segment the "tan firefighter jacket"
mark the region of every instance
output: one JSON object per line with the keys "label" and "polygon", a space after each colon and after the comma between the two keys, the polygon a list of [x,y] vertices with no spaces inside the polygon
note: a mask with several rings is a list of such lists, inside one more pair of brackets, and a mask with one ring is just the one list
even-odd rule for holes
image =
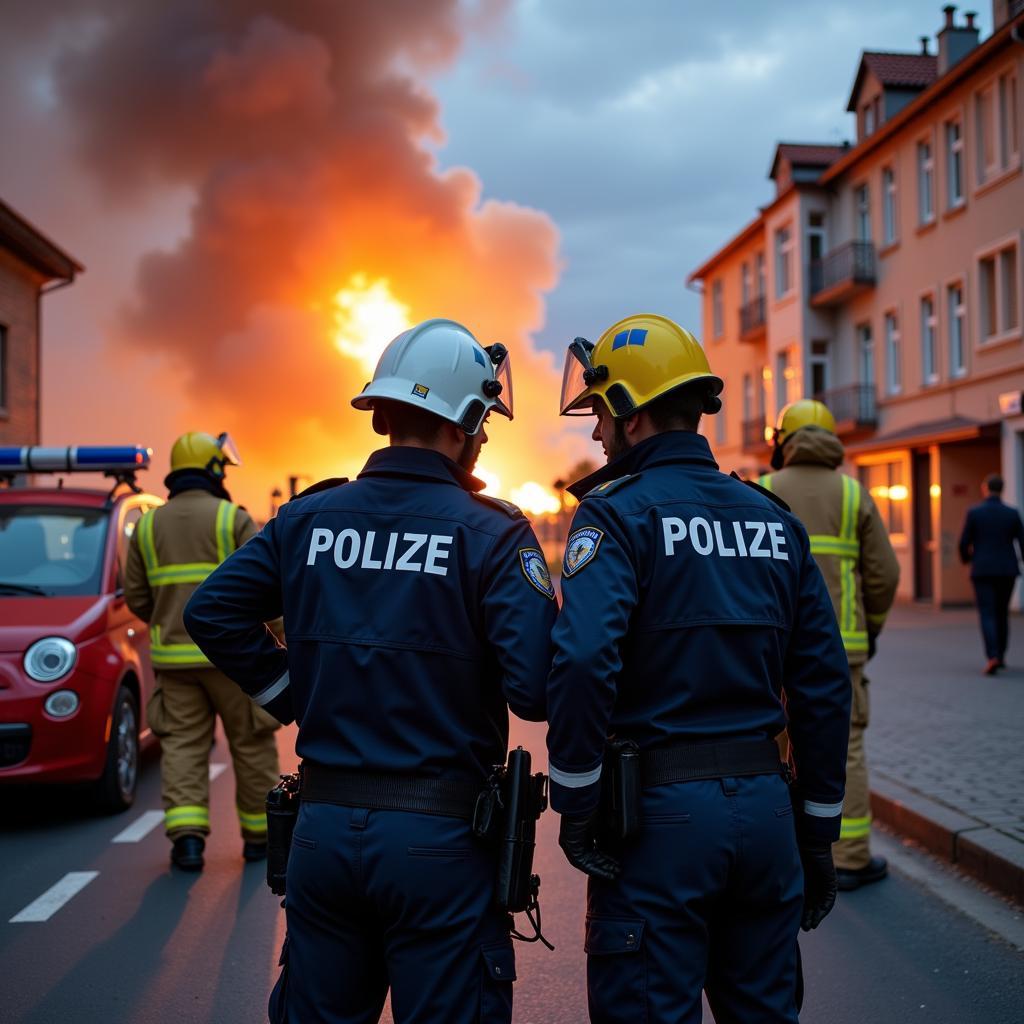
{"label": "tan firefighter jacket", "polygon": [[129,546],[125,576],[125,596],[130,609],[150,626],[152,664],[158,669],[207,667],[211,664],[192,641],[183,624],[183,610],[196,587],[228,556],[257,532],[252,519],[244,509],[200,489],[190,489],[177,494],[163,506],[147,512],[139,521]]}
{"label": "tan firefighter jacket", "polygon": [[761,478],[761,484],[781,497],[808,529],[812,553],[827,583],[850,665],[864,664],[868,656],[868,633],[879,634],[893,602],[899,580],[899,566],[876,505],[864,487],[854,479],[836,470],[844,461],[844,448],[832,433],[808,426],[795,432],[784,447],[784,469]]}

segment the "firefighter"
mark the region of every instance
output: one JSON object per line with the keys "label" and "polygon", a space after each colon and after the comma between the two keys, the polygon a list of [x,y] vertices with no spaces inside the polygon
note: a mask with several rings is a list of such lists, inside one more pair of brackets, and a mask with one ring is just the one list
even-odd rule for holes
{"label": "firefighter", "polygon": [[839,841],[833,850],[840,890],[849,891],[882,879],[888,874],[885,858],[870,854],[871,809],[864,739],[869,720],[868,680],[864,674],[864,665],[874,655],[876,643],[894,599],[899,579],[899,564],[873,499],[858,481],[836,470],[844,462],[844,448],[836,435],[835,418],[822,402],[804,399],[789,404],[781,411],[774,431],[771,464],[775,472],[761,478],[761,484],[784,500],[809,532],[812,553],[826,581],[838,621],[850,668],[852,698],[846,791]]}
{"label": "firefighter", "polygon": [[[849,678],[835,617],[803,527],[774,498],[719,471],[706,440],[697,431],[702,415],[720,412],[722,385],[693,336],[666,317],[638,314],[614,324],[594,344],[576,338],[565,360],[561,413],[597,415],[593,438],[602,442],[608,465],[568,488],[580,500],[567,541],[562,572],[563,607],[553,634],[555,651],[548,687],[551,806],[561,814],[559,842],[570,863],[589,875],[586,933],[590,1014],[592,1022],[700,1021],[702,987],[718,1021],[797,1022],[799,980],[797,938],[800,928],[815,928],[833,907],[836,889],[830,846],[839,833],[850,697]],[[785,724],[784,693],[798,774],[792,792],[773,738]],[[612,810],[633,804],[637,811],[615,818],[614,836],[602,811],[602,785]],[[623,783],[639,762],[641,795]]]}
{"label": "firefighter", "polygon": [[125,597],[132,611],[149,624],[152,662],[156,673],[156,687],[146,707],[149,726],[162,742],[161,777],[166,832],[172,843],[171,862],[183,871],[202,871],[205,837],[210,831],[209,800],[209,755],[218,714],[222,720],[232,756],[236,781],[236,803],[245,861],[258,861],[266,857],[265,795],[278,779],[279,769],[275,735],[278,722],[249,699],[204,656],[185,631],[182,615],[188,598],[215,567],[257,532],[249,513],[232,502],[224,485],[226,465],[241,465],[236,449],[229,436],[192,432],[177,438],[171,452],[171,471],[165,480],[170,500],[162,507],[149,511],[140,519],[129,546],[125,576]]}
{"label": "firefighter", "polygon": [[[473,837],[470,819],[488,773],[507,756],[509,708],[522,718],[542,721],[555,601],[548,568],[528,520],[516,506],[482,494],[483,483],[470,473],[487,438],[485,420],[490,412],[512,418],[512,378],[505,346],[483,347],[464,326],[433,318],[397,336],[382,354],[372,380],[352,402],[391,443],[371,455],[356,481],[327,480],[287,503],[259,535],[214,572],[193,597],[185,613],[189,631],[209,657],[280,721],[299,720],[297,749],[302,759],[302,798],[287,868],[287,942],[269,1013],[273,1023],[378,1021],[388,992],[397,1024],[509,1024],[516,967],[507,916],[495,902],[495,851]],[[288,652],[274,646],[259,623],[283,612],[288,626]]]}

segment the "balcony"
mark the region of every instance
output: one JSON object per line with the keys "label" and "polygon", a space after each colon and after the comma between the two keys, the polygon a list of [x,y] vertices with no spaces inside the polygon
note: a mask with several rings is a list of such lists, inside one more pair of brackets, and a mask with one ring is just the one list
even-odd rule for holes
{"label": "balcony", "polygon": [[853,241],[838,247],[821,259],[812,262],[810,268],[810,305],[817,307],[835,306],[874,286],[876,282],[876,264],[874,247],[871,242]]}
{"label": "balcony", "polygon": [[742,447],[745,452],[762,455],[767,459],[768,445],[765,439],[765,433],[766,423],[763,415],[755,419],[742,421]]}
{"label": "balcony", "polygon": [[832,413],[836,421],[838,435],[846,437],[871,432],[877,425],[876,397],[874,385],[857,384],[837,389],[834,389],[814,395],[815,399],[824,403]]}
{"label": "balcony", "polygon": [[747,342],[760,340],[764,336],[766,327],[766,303],[764,295],[753,298],[739,307],[740,333],[740,341]]}

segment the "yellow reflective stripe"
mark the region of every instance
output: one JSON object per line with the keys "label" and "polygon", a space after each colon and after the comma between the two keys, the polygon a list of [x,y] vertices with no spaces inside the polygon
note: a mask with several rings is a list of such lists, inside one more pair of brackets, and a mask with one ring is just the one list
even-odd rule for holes
{"label": "yellow reflective stripe", "polygon": [[151,642],[150,649],[152,663],[158,667],[170,667],[184,665],[189,666],[198,664],[205,665],[211,664],[197,645],[189,643],[165,644],[161,642],[160,625],[151,626],[150,633]]}
{"label": "yellow reflective stripe", "polygon": [[158,586],[171,585],[179,583],[201,583],[217,567],[215,563],[182,563],[163,566],[153,571],[149,576],[151,586]]}
{"label": "yellow reflective stripe", "polygon": [[863,648],[852,644],[860,642],[853,637],[860,637],[856,630],[857,620],[856,585],[854,572],[859,553],[859,545],[857,535],[857,522],[859,514],[860,496],[860,485],[849,476],[842,475],[842,511],[841,515],[840,540],[850,545],[850,552],[840,557],[840,581],[841,599],[839,621],[844,638],[850,637],[851,642],[846,644],[847,650],[866,650],[866,638]]}
{"label": "yellow reflective stripe", "polygon": [[869,625],[879,627],[883,625],[887,617],[887,613],[881,613],[866,614],[866,618]]}
{"label": "yellow reflective stripe", "polygon": [[222,562],[235,550],[234,533],[234,526],[237,506],[227,501],[222,501],[218,508],[216,520],[216,537],[218,562]]}
{"label": "yellow reflective stripe", "polygon": [[154,513],[151,509],[143,515],[139,521],[136,532],[139,538],[140,549],[148,577],[151,578],[153,573],[160,568],[156,553],[153,532]]}
{"label": "yellow reflective stripe", "polygon": [[857,558],[859,554],[859,544],[855,541],[850,541],[836,536],[826,535],[810,535],[809,539],[812,554],[831,555],[848,558]]}
{"label": "yellow reflective stripe", "polygon": [[840,839],[853,839],[867,837],[870,833],[872,817],[868,816],[866,817],[851,818],[843,817],[841,821]]}
{"label": "yellow reflective stripe", "polygon": [[847,652],[865,652],[869,650],[868,635],[866,632],[856,631],[841,631],[841,637]]}
{"label": "yellow reflective stripe", "polygon": [[165,829],[169,831],[175,829],[187,827],[194,827],[209,828],[209,811],[207,807],[196,805],[183,805],[169,809],[165,813]]}
{"label": "yellow reflective stripe", "polygon": [[267,831],[267,819],[265,813],[257,814],[248,813],[244,812],[240,809],[236,808],[241,826],[248,831],[257,832],[263,832]]}
{"label": "yellow reflective stripe", "polygon": [[759,479],[759,485],[770,491],[772,490],[771,482],[772,478],[772,474],[764,474]]}

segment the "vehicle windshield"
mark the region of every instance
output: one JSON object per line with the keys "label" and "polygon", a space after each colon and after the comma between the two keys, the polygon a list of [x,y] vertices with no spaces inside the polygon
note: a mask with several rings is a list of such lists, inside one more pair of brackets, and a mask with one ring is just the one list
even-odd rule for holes
{"label": "vehicle windshield", "polygon": [[82,595],[99,593],[102,585],[103,559],[108,520],[107,510],[64,506],[0,505],[0,598],[41,593],[48,595]]}

